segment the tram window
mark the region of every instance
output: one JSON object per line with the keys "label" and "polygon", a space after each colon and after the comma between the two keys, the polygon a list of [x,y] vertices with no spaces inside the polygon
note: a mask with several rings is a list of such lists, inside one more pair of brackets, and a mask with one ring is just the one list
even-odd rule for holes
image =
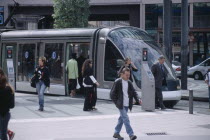
{"label": "tram window", "polygon": [[68,58],[66,59],[71,59],[72,55],[71,57],[72,53],[76,53],[77,55],[78,71],[79,77],[78,81],[79,80],[80,85],[82,85],[82,66],[85,60],[89,58],[90,43],[89,42],[86,42],[82,43],[67,43],[67,52]]}
{"label": "tram window", "polygon": [[78,57],[82,56],[87,59],[88,57],[89,59],[89,55],[90,43],[86,42],[88,43],[69,43],[68,42],[67,47],[70,47],[70,50],[68,56],[69,54],[69,60],[71,57],[72,53],[76,53],[77,54],[77,58],[80,58]]}
{"label": "tram window", "polygon": [[115,81],[118,77],[117,73],[120,68],[122,64],[121,62],[123,62],[123,58],[119,52],[113,44],[108,40],[106,44],[105,51],[105,55],[104,72],[104,80],[107,81]]}
{"label": "tram window", "polygon": [[47,60],[47,65],[49,69],[50,73],[50,76],[52,83],[57,83],[61,84],[63,79],[63,69],[64,51],[63,43],[46,43],[45,46],[45,56]]}
{"label": "tram window", "polygon": [[35,50],[36,44],[19,44],[18,49],[18,68],[17,72],[18,76],[17,77],[17,81],[30,81],[30,79],[33,75],[35,67]]}

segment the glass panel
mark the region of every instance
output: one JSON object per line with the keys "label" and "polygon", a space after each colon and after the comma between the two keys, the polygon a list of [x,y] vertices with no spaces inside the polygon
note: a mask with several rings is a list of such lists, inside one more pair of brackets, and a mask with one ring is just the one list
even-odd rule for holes
{"label": "glass panel", "polygon": [[90,53],[89,48],[90,50],[90,43],[88,42],[84,43],[67,43],[67,48],[71,48],[69,50],[68,58],[66,59],[70,59],[72,58],[71,54],[72,56],[72,53],[76,53],[77,55],[78,70],[79,78],[78,77],[80,85],[82,85],[82,66],[85,60],[89,58]]}
{"label": "glass panel", "polygon": [[69,55],[69,59],[71,59],[71,57],[72,53],[76,53],[77,54],[77,58],[82,55],[84,56],[82,57],[89,58],[89,53],[90,53],[89,49],[90,47],[90,43],[69,43],[68,42],[67,47],[70,47],[70,51],[68,55]]}
{"label": "glass panel", "polygon": [[205,28],[210,27],[210,3],[194,3],[194,7],[193,10],[194,8],[193,15],[194,13],[193,22],[193,26],[199,28]]}
{"label": "glass panel", "polygon": [[[134,29],[135,28],[119,28],[121,29],[117,29],[111,32],[110,33],[111,36],[116,36],[120,38],[128,38],[140,40],[149,41],[153,41],[153,39],[147,34],[143,31]],[[115,39],[114,37],[113,39]]]}
{"label": "glass panel", "polygon": [[207,41],[208,45],[207,56],[208,59],[210,56],[210,33],[207,33],[207,37],[208,43]]}
{"label": "glass panel", "polygon": [[200,53],[204,53],[204,37],[203,33],[199,33],[199,35],[198,40]]}
{"label": "glass panel", "polygon": [[148,4],[146,5],[145,6],[145,26],[146,30],[153,29],[162,28],[163,23],[162,25],[163,8],[162,5],[154,4]]}
{"label": "glass panel", "polygon": [[181,4],[172,4],[173,12],[172,16],[173,16],[172,22],[174,22],[172,24],[173,28],[181,28]]}
{"label": "glass panel", "polygon": [[35,49],[36,45],[34,44],[19,44],[18,53],[18,64],[17,81],[30,81],[30,79],[33,75],[35,67]]}
{"label": "glass panel", "polygon": [[[130,57],[134,63],[135,65],[139,70],[140,71],[134,72],[133,71],[134,78],[138,87],[141,88],[141,73],[140,68],[141,70],[142,49],[147,47],[148,51],[148,64],[150,68],[156,61],[157,61],[159,56],[163,54],[159,49],[159,48],[155,42],[151,40],[152,41],[143,41],[138,39],[143,37],[139,36],[141,37],[136,37],[136,35],[130,35],[129,39],[124,36],[126,35],[118,35],[121,33],[121,34],[125,32],[122,32],[118,31],[122,29],[117,29],[119,30],[113,30],[109,35],[110,39],[112,40],[122,53],[125,57]],[[176,78],[174,71],[173,71],[170,63],[166,60],[165,66],[167,70],[167,80],[175,80]],[[130,34],[134,34],[133,29],[127,28],[127,32],[130,32]],[[145,32],[144,34],[145,38],[149,38],[147,34]],[[136,32],[143,32],[141,31],[136,29]],[[137,35],[141,35],[140,33]],[[120,32],[120,33],[116,33],[119,32]]]}
{"label": "glass panel", "polygon": [[114,45],[108,40],[107,41],[105,49],[105,55],[104,72],[104,80],[107,81],[115,81],[118,77],[117,73],[119,70],[123,63],[123,58],[122,56]]}
{"label": "glass panel", "polygon": [[62,84],[63,82],[63,71],[64,63],[63,65],[64,54],[63,56],[64,52],[64,47],[63,43],[46,43],[45,46],[45,56],[47,60],[47,65],[49,69],[50,73],[51,83],[53,83]]}

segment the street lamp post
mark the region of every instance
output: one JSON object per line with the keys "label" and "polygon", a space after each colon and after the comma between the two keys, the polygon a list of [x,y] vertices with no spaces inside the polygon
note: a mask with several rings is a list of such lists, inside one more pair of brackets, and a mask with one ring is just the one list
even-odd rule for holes
{"label": "street lamp post", "polygon": [[188,58],[188,54],[187,56],[188,52],[188,0],[182,0],[181,5],[182,3],[181,10],[181,89],[186,90],[187,90],[187,70]]}
{"label": "street lamp post", "polygon": [[165,53],[169,59],[170,62],[172,62],[172,1],[170,0],[164,0],[163,13],[163,48]]}
{"label": "street lamp post", "polygon": [[189,61],[191,68],[193,65],[193,49],[194,45],[193,47],[194,40],[194,37],[192,33],[190,33],[189,36]]}

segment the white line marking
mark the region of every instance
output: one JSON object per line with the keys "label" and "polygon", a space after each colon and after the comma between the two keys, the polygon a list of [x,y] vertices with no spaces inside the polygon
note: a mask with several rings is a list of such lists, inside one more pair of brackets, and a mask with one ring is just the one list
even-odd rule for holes
{"label": "white line marking", "polygon": [[[118,118],[120,114],[115,114],[113,115],[104,115],[90,116],[86,116],[70,117],[63,117],[47,118],[31,119],[13,119],[9,122],[12,123],[26,123],[43,122],[50,122],[63,121],[86,120],[104,119],[106,119]],[[177,111],[177,110],[172,112],[169,110],[170,111],[165,111],[159,112],[161,111],[153,112],[148,112],[132,113],[128,113],[130,117],[145,116],[151,116],[168,114],[178,114],[176,113],[183,114],[187,114],[187,112],[185,111]]]}

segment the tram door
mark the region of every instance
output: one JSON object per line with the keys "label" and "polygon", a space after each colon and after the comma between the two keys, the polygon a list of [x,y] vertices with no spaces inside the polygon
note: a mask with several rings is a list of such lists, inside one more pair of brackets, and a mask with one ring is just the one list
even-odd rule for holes
{"label": "tram door", "polygon": [[52,94],[61,95],[65,95],[65,88],[64,81],[65,83],[64,75],[65,71],[64,67],[64,55],[65,53],[64,42],[60,42],[60,44],[57,40],[56,42],[52,41],[41,41],[39,46],[39,57],[41,56],[45,56],[47,60],[47,62],[46,64],[49,70],[50,74],[50,88],[46,90],[47,93]]}
{"label": "tram door", "polygon": [[30,86],[30,81],[34,73],[35,68],[37,64],[37,43],[31,43],[33,42],[28,43],[24,43],[20,42],[22,43],[18,43],[18,45],[16,53],[17,53],[16,56],[16,90],[18,91],[35,92],[35,89]]}
{"label": "tram door", "polygon": [[[78,72],[79,76],[78,80],[81,86],[82,84],[82,66],[85,60],[91,57],[90,54],[91,54],[90,45],[90,40],[83,40],[79,42],[69,42],[67,43],[66,54],[66,65],[69,59],[70,60],[72,57],[72,53],[76,53],[78,66]],[[66,74],[66,95],[69,95],[68,84],[68,74]],[[79,93],[83,94],[83,90],[81,87],[81,89],[76,92]]]}

